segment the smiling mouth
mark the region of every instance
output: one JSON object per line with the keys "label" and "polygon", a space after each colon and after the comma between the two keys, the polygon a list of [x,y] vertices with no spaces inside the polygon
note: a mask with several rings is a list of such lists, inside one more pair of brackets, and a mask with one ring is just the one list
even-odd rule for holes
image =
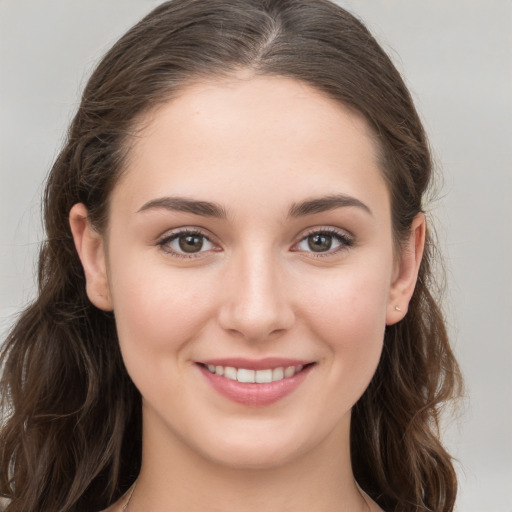
{"label": "smiling mouth", "polygon": [[268,358],[261,360],[249,360],[241,358],[195,362],[209,384],[222,396],[236,403],[251,407],[270,405],[293,393],[304,381],[316,363],[282,358]]}
{"label": "smiling mouth", "polygon": [[244,368],[238,368],[231,366],[226,366],[198,363],[203,367],[213,374],[224,377],[228,379],[242,383],[247,383],[266,384],[281,381],[293,377],[315,363],[309,363],[304,365],[286,366],[256,370]]}

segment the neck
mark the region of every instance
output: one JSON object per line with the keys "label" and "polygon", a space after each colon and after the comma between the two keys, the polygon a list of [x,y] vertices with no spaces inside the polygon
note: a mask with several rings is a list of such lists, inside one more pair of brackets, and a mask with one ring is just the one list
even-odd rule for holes
{"label": "neck", "polygon": [[229,466],[207,458],[193,450],[170,432],[163,423],[144,421],[142,466],[136,489],[130,501],[129,512],[183,510],[190,512],[216,511],[229,512],[259,512],[263,509],[267,512],[279,512],[291,510],[295,512],[344,512],[367,511],[368,507],[354,480],[350,463],[349,436],[350,417],[345,424],[330,435],[321,446],[317,446],[290,460],[271,465],[255,468]]}

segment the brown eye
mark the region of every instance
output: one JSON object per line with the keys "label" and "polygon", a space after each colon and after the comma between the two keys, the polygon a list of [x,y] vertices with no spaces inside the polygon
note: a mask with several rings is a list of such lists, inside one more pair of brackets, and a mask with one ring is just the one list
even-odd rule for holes
{"label": "brown eye", "polygon": [[328,234],[314,234],[307,237],[307,241],[309,249],[314,252],[324,252],[330,250],[332,246],[333,240],[333,236]]}
{"label": "brown eye", "polygon": [[203,248],[204,242],[203,243],[204,238],[202,235],[190,234],[183,234],[178,237],[178,241],[179,247],[183,252],[190,253],[194,253],[199,252]]}
{"label": "brown eye", "polygon": [[323,253],[334,254],[343,249],[346,249],[350,247],[354,244],[354,239],[349,235],[343,232],[327,230],[320,230],[311,233],[300,240],[293,250],[303,251],[307,253],[315,253],[319,255]]}
{"label": "brown eye", "polygon": [[168,253],[172,255],[185,257],[186,255],[191,257],[210,250],[215,249],[215,245],[204,235],[200,232],[188,231],[183,231],[172,234],[164,239],[158,244]]}

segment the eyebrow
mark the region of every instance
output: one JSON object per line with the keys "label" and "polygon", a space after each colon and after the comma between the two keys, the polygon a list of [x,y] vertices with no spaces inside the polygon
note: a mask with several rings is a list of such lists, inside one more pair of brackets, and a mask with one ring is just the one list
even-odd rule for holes
{"label": "eyebrow", "polygon": [[202,216],[220,218],[226,218],[227,216],[225,209],[221,206],[215,203],[204,201],[188,199],[188,198],[169,196],[150,200],[137,210],[137,213],[155,209],[163,209],[171,211],[184,212]]}
{"label": "eyebrow", "polygon": [[[137,213],[153,209],[162,209],[181,212],[191,213],[196,215],[223,219],[227,218],[226,210],[220,205],[216,203],[173,196],[169,196],[150,200],[138,209]],[[302,202],[293,204],[290,209],[288,215],[290,217],[298,217],[316,214],[344,207],[358,207],[373,216],[372,212],[368,206],[358,199],[344,194],[336,194],[312,199]]]}
{"label": "eyebrow", "polygon": [[371,209],[365,204],[357,198],[343,194],[336,194],[313,199],[298,203],[293,204],[289,212],[289,217],[300,217],[328,211],[345,207],[356,207],[361,209],[373,216]]}

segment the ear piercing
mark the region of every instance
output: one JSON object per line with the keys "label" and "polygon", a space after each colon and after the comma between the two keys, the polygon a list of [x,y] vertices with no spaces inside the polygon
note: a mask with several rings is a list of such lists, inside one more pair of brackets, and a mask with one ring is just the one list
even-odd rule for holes
{"label": "ear piercing", "polygon": [[395,310],[399,312],[401,311],[401,308],[397,305],[395,305]]}

